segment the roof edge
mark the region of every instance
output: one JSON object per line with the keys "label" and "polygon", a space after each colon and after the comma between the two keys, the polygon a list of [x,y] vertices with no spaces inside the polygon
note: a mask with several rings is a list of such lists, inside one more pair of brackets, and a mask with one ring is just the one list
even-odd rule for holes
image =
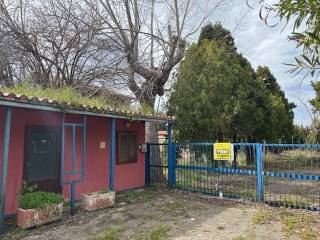
{"label": "roof edge", "polygon": [[114,109],[106,108],[100,108],[93,106],[80,105],[76,105],[71,103],[64,102],[60,102],[56,100],[51,100],[43,98],[32,97],[28,97],[25,95],[17,95],[14,93],[6,93],[0,92],[0,105],[33,109],[50,111],[70,113],[77,114],[82,114],[94,116],[108,117],[112,117],[121,119],[138,120],[143,121],[170,122],[174,122],[174,117],[168,116],[161,114],[148,114],[140,112],[126,111]]}

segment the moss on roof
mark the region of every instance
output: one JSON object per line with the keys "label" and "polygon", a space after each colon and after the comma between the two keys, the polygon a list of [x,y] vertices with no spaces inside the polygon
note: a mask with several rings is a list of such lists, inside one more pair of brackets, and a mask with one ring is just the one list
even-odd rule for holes
{"label": "moss on roof", "polygon": [[0,87],[0,98],[5,100],[24,101],[34,104],[45,104],[64,109],[68,108],[83,111],[83,110],[102,113],[121,115],[131,118],[140,118],[153,119],[163,121],[173,121],[174,117],[159,113],[154,113],[152,108],[143,105],[141,106],[134,106],[127,104],[119,105],[119,102],[112,102],[103,96],[87,97],[85,96],[75,89],[71,87],[53,88],[44,88],[40,86],[33,86],[27,82],[23,82],[13,87]]}
{"label": "moss on roof", "polygon": [[123,105],[119,106],[119,103],[113,103],[108,100],[102,96],[88,97],[85,96],[75,89],[71,87],[66,86],[59,88],[44,88],[40,86],[32,86],[26,81],[24,81],[12,87],[4,87],[0,88],[2,92],[14,93],[18,95],[25,95],[29,97],[45,98],[47,99],[56,100],[60,102],[64,102],[71,103],[75,105],[82,105],[93,106],[99,108],[116,108],[120,110],[132,111],[136,111],[139,109],[135,109],[129,105]]}

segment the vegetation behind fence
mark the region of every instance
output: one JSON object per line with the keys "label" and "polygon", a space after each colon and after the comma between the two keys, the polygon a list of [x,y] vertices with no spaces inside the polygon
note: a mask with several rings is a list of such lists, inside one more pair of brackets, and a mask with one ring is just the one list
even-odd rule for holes
{"label": "vegetation behind fence", "polygon": [[[260,200],[268,203],[271,205],[318,210],[320,209],[320,145],[270,144],[254,144],[250,143],[234,144],[234,159],[231,161],[225,161],[215,160],[213,154],[213,144],[207,143],[174,143],[170,144],[149,144],[147,153],[149,164],[147,171],[149,175],[147,178],[148,184],[156,188],[165,188],[170,187],[188,191],[201,192],[207,194],[223,197],[242,199],[252,201]],[[170,168],[170,151],[174,162]],[[261,162],[261,167],[259,167],[259,162]]]}

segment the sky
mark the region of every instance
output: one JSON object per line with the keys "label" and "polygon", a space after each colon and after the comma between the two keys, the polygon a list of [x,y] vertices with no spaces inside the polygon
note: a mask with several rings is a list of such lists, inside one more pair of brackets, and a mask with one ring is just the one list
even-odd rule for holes
{"label": "sky", "polygon": [[[227,28],[233,32],[238,51],[244,55],[251,63],[255,69],[260,65],[269,67],[274,75],[289,101],[294,102],[297,106],[294,110],[295,116],[294,123],[306,125],[311,124],[311,118],[306,108],[306,104],[310,111],[311,107],[308,101],[314,97],[314,92],[310,84],[311,80],[310,78],[303,79],[302,75],[294,77],[289,71],[291,67],[284,64],[287,63],[294,63],[294,57],[300,54],[302,49],[297,49],[293,43],[288,41],[287,37],[291,30],[290,25],[285,28],[283,26],[270,27],[265,25],[263,21],[259,17],[259,4],[252,4],[253,10],[246,5],[245,0],[236,0],[231,2],[212,16],[211,21],[220,21]],[[253,0],[250,2],[259,2]]]}

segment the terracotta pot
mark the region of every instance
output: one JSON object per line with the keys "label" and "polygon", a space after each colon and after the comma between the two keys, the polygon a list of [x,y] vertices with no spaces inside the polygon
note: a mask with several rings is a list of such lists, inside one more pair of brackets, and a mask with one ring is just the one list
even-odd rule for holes
{"label": "terracotta pot", "polygon": [[22,228],[29,228],[56,221],[61,219],[62,218],[63,208],[63,203],[59,203],[61,204],[55,204],[49,205],[43,208],[35,209],[29,209],[25,210],[20,208],[17,209],[17,225],[21,227]]}
{"label": "terracotta pot", "polygon": [[82,208],[87,211],[91,211],[104,208],[110,207],[114,205],[115,199],[115,192],[99,193],[101,192],[92,192],[94,193],[84,194],[82,196]]}

